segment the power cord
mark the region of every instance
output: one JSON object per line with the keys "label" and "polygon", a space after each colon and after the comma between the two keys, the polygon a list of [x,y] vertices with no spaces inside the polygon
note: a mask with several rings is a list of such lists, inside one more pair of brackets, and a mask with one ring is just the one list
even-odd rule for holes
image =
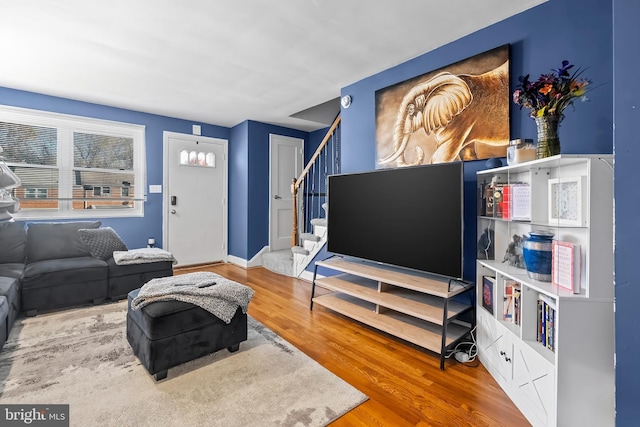
{"label": "power cord", "polygon": [[473,362],[476,360],[478,351],[477,348],[477,344],[475,334],[476,327],[474,327],[469,333],[472,341],[463,341],[457,344],[456,347],[449,351],[450,352],[444,357],[449,359],[452,355],[459,362],[465,364]]}

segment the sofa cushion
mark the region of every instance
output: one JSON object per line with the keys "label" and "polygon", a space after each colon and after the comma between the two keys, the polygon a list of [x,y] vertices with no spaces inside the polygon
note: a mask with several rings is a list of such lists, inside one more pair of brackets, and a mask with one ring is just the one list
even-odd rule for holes
{"label": "sofa cushion", "polygon": [[125,298],[130,291],[140,287],[150,280],[155,278],[173,276],[172,261],[166,261],[147,263],[123,265],[116,264],[113,258],[106,260],[108,267],[108,296],[113,299],[118,299]]}
{"label": "sofa cushion", "polygon": [[93,229],[98,228],[101,224],[100,220],[93,222],[44,223],[34,223],[30,224],[27,230],[27,238],[26,253],[27,263],[54,259],[71,258],[91,256],[78,231],[80,229]]}
{"label": "sofa cushion", "polygon": [[114,251],[128,251],[127,247],[115,230],[110,227],[102,227],[104,228],[90,229],[79,229],[78,231],[82,240],[85,244],[93,257],[106,260],[112,257]]}
{"label": "sofa cushion", "polygon": [[9,310],[8,315],[8,321],[7,325],[10,330],[19,314],[20,306],[20,291],[19,280],[16,278],[0,277],[0,296],[5,297],[7,301]]}
{"label": "sofa cushion", "polygon": [[6,297],[0,295],[0,348],[1,350],[8,337],[8,333],[9,329],[7,324],[10,312],[10,305],[8,302]]}
{"label": "sofa cushion", "polygon": [[4,277],[0,277],[0,296],[6,296],[10,303],[15,300],[19,289],[18,279],[14,278]]}
{"label": "sofa cushion", "polygon": [[[164,276],[172,276],[173,266],[172,261],[160,261],[147,263],[133,264],[118,265],[113,258],[106,259],[109,271],[109,278],[136,275],[140,275],[151,272],[160,271],[168,272]],[[140,286],[144,284],[143,282]]]}
{"label": "sofa cushion", "polygon": [[25,224],[23,221],[17,221],[13,222],[0,222],[0,240],[2,243],[0,246],[0,264],[5,263],[25,263],[25,257],[26,235]]}
{"label": "sofa cushion", "polygon": [[0,264],[0,277],[16,278],[20,278],[24,270],[25,265],[22,263],[6,263],[4,264]]}
{"label": "sofa cushion", "polygon": [[[106,283],[108,271],[106,262],[89,256],[84,257],[66,258],[38,261],[26,265],[22,279],[22,289],[41,288],[50,288],[64,284],[65,285],[102,280]],[[106,284],[104,291],[106,297]]]}

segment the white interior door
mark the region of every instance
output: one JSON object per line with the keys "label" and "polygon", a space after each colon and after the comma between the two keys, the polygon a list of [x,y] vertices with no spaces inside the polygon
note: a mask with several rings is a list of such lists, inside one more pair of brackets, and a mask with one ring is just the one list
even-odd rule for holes
{"label": "white interior door", "polygon": [[173,253],[180,266],[225,261],[227,260],[227,140],[184,134],[164,132],[164,177],[163,221],[164,231],[163,247]]}
{"label": "white interior door", "polygon": [[298,178],[303,168],[303,154],[304,140],[302,139],[270,134],[270,237],[269,246],[271,251],[281,250],[291,248],[291,240],[293,217],[293,200],[291,192],[291,186],[293,178]]}

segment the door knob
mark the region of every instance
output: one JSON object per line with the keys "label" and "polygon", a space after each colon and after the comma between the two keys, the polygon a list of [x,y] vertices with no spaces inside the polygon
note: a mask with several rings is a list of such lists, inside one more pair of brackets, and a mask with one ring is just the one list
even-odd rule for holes
{"label": "door knob", "polygon": [[275,194],[274,199],[281,199],[282,197],[278,195],[276,195]]}
{"label": "door knob", "polygon": [[174,208],[172,211],[171,209],[171,214],[176,214],[176,210]]}

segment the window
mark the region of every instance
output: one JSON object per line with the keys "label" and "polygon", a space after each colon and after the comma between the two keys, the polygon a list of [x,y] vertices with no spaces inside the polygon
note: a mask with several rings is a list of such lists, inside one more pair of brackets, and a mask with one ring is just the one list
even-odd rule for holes
{"label": "window", "polygon": [[191,165],[211,167],[215,167],[215,157],[214,153],[209,153],[199,152],[193,151],[189,152],[183,149],[180,153],[180,165]]}
{"label": "window", "polygon": [[34,198],[42,199],[46,199],[48,196],[48,190],[45,188],[25,188],[24,191],[24,197],[28,199],[36,199]]}
{"label": "window", "polygon": [[106,186],[97,186],[93,187],[93,195],[99,197],[109,197],[110,195],[110,187]]}
{"label": "window", "polygon": [[87,209],[104,209],[100,216],[142,216],[145,184],[145,134],[143,126],[16,108],[0,106],[0,145],[4,150],[3,155],[7,164],[21,180],[22,186],[14,190],[15,197],[20,199],[20,211],[14,215],[18,219],[95,217],[95,213]]}

